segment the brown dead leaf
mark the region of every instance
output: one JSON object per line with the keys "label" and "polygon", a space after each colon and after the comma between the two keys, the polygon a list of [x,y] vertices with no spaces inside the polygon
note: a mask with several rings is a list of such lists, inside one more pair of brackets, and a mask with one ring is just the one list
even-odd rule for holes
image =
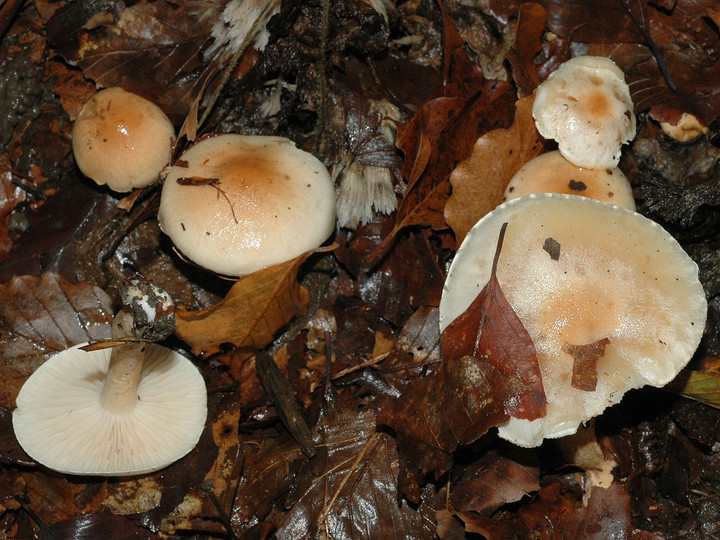
{"label": "brown dead leaf", "polygon": [[[68,63],[81,67],[84,77],[92,80],[100,87],[122,86],[127,90],[144,96],[160,106],[167,114],[176,119],[184,117],[201,91],[205,81],[204,70],[212,68],[204,64],[200,52],[209,38],[210,27],[207,23],[190,14],[185,7],[177,8],[166,2],[140,2],[128,7],[108,6],[77,8],[72,6],[58,12],[48,25],[49,40]],[[114,22],[101,24],[98,28],[86,29],[87,18],[99,14],[114,16]]]}
{"label": "brown dead leaf", "polygon": [[87,81],[78,70],[68,68],[67,65],[56,60],[48,60],[46,67],[46,77],[54,77],[54,91],[60,99],[63,108],[67,113],[71,121],[74,121],[84,104],[96,91],[95,85]]}
{"label": "brown dead leaf", "polygon": [[531,452],[519,453],[517,460],[502,454],[496,450],[491,450],[464,470],[461,475],[454,477],[451,487],[450,502],[454,510],[460,514],[470,512],[489,517],[502,506],[509,503],[518,501],[527,495],[540,489],[539,478],[539,468],[535,456]]}
{"label": "brown dead leaf", "polygon": [[493,130],[483,135],[476,141],[471,156],[460,164],[451,174],[450,179],[453,191],[445,207],[445,219],[455,233],[458,244],[462,241],[467,233],[478,220],[501,203],[506,186],[514,174],[528,161],[542,152],[543,147],[532,116],[533,95],[517,100],[514,121],[510,128]]}
{"label": "brown dead leaf", "polygon": [[[297,258],[253,273],[237,280],[224,299],[217,305],[203,311],[190,311],[179,308],[176,312],[176,335],[192,346],[194,354],[209,355],[220,352],[222,344],[231,344],[238,348],[253,350],[262,348],[271,342],[276,333],[296,316],[305,312],[308,302],[308,292],[296,279],[298,269],[312,252],[308,252]],[[328,252],[332,247],[319,250]]]}
{"label": "brown dead leaf", "polygon": [[[587,505],[583,507],[580,489],[556,482],[542,489],[536,499],[518,512],[518,521],[510,526],[514,531],[514,537],[527,537],[527,535],[537,535],[549,538],[581,538],[585,539],[634,538],[635,527],[631,524],[630,497],[624,486],[615,481],[608,489],[593,488]],[[643,538],[659,538],[649,534]]]}
{"label": "brown dead leaf", "polygon": [[95,339],[105,339],[109,337],[112,318],[111,300],[100,288],[84,283],[72,284],[56,274],[46,273],[39,278],[28,276],[17,277],[0,287],[0,295],[4,300],[0,307],[0,379],[4,382],[0,387],[0,405],[11,409],[15,407],[15,398],[24,381],[50,356],[73,345]]}
{"label": "brown dead leaf", "polygon": [[374,255],[375,259],[385,252],[399,231],[409,226],[420,225],[443,229],[447,227],[444,216],[444,208],[450,194],[449,174],[458,163],[469,155],[473,144],[479,135],[492,129],[509,125],[511,107],[515,100],[511,85],[502,81],[491,81],[484,78],[480,66],[468,57],[462,41],[449,16],[445,14],[444,80],[434,99],[426,102],[407,124],[399,130],[396,145],[406,155],[402,173],[408,184],[404,197],[399,205],[394,228]]}
{"label": "brown dead leaf", "polygon": [[378,538],[433,538],[432,532],[419,514],[412,510],[406,501],[402,501],[397,490],[398,460],[394,441],[386,435],[377,432],[375,416],[370,410],[346,407],[339,403],[334,403],[332,412],[321,420],[319,431],[322,442],[318,447],[326,450],[300,472],[298,497],[275,535],[280,540],[315,537],[319,531],[326,531],[329,538],[341,539]]}
{"label": "brown dead leaf", "polygon": [[563,347],[563,351],[572,356],[574,361],[573,364],[571,385],[575,388],[586,391],[595,391],[597,380],[597,362],[604,354],[605,348],[611,341],[607,338],[603,338],[592,343],[583,345],[567,345]]}
{"label": "brown dead leaf", "polygon": [[458,358],[471,356],[496,368],[502,373],[503,387],[492,389],[503,404],[508,415],[518,418],[533,420],[545,416],[546,400],[536,351],[532,339],[504,295],[496,276],[496,266],[504,234],[504,227],[500,236],[490,279],[468,309],[450,324],[444,331],[441,337],[443,360],[446,364]]}
{"label": "brown dead leaf", "polygon": [[538,86],[541,80],[535,60],[542,47],[542,40],[545,32],[546,12],[542,5],[534,2],[527,2],[519,5],[517,26],[512,48],[508,52],[508,60],[513,68],[512,73],[513,79],[521,91],[528,95]]}

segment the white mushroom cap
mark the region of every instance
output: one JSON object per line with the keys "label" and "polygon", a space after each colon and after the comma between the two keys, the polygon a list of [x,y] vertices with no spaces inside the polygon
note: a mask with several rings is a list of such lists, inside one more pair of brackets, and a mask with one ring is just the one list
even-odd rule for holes
{"label": "white mushroom cap", "polygon": [[576,166],[563,157],[559,151],[551,151],[535,157],[522,166],[509,182],[502,201],[514,199],[533,193],[541,193],[545,192],[584,196],[604,202],[617,205],[634,211],[636,207],[629,181],[620,168],[604,169],[595,169]]}
{"label": "white mushroom cap", "polygon": [[289,260],[319,246],[331,235],[335,227],[335,193],[333,183],[325,166],[311,154],[297,148],[292,141],[280,137],[225,134],[203,139],[188,149],[169,172],[163,187],[158,218],[161,228],[184,255],[197,264],[220,274],[239,276]]}
{"label": "white mushroom cap", "polygon": [[157,181],[161,170],[169,163],[175,136],[174,127],[163,111],[157,106],[144,98],[118,87],[113,87],[99,91],[84,104],[74,124],[72,138],[74,156],[77,164],[82,173],[100,185],[107,184],[110,189],[119,192],[128,192],[135,188],[143,188]]}
{"label": "white mushroom cap", "polygon": [[532,111],[538,131],[543,137],[556,140],[560,151],[568,160],[580,167],[599,168],[612,168],[617,166],[621,155],[621,146],[634,138],[636,131],[636,122],[629,90],[622,71],[615,63],[605,57],[581,56],[565,62],[537,88]]}
{"label": "white mushroom cap", "polygon": [[111,354],[110,349],[86,352],[79,349],[80,345],[68,349],[47,360],[23,385],[16,400],[17,408],[13,413],[13,425],[18,442],[32,458],[51,469],[67,474],[82,475],[124,476],[150,472],[164,467],[184,456],[195,447],[203,430],[207,413],[207,400],[204,380],[194,365],[182,355],[159,345],[148,344],[141,378],[137,391],[137,404],[126,414],[109,412],[101,407],[101,394]]}
{"label": "white mushroom cap", "polygon": [[[536,194],[509,201],[482,218],[466,236],[449,270],[440,306],[440,324],[442,330],[466,310],[488,281],[499,231],[505,221],[508,225],[497,268],[497,278],[505,295],[534,342],[547,400],[547,416],[533,421],[512,418],[498,428],[500,436],[522,446],[538,446],[544,439],[574,434],[579,424],[601,413],[607,407],[618,402],[627,390],[647,385],[661,387],[670,381],[691,358],[703,334],[707,309],[705,294],[698,278],[697,266],[670,235],[657,224],[635,212],[573,195]],[[609,340],[595,366],[597,378],[595,390],[579,389],[572,385],[574,359],[566,347],[592,344],[604,339]],[[559,250],[551,258],[553,240]]]}

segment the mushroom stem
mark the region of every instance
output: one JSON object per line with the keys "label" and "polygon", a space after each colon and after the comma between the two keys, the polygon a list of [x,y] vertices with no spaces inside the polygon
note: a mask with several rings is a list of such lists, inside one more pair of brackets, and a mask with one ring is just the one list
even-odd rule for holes
{"label": "mushroom stem", "polygon": [[[113,348],[107,373],[101,396],[101,404],[106,410],[117,413],[129,410],[136,405],[138,399],[137,390],[141,375],[144,361],[146,343],[130,343]],[[134,338],[133,330],[133,313],[123,308],[114,318],[112,328],[112,339],[119,339]]]}

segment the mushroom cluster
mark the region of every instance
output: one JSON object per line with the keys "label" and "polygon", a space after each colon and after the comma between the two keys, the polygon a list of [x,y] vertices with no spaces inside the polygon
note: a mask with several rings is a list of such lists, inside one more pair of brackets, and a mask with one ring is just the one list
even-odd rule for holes
{"label": "mushroom cluster", "polygon": [[126,305],[115,317],[112,327],[112,340],[125,343],[115,347],[85,351],[89,344],[74,346],[50,358],[23,385],[16,399],[17,407],[13,413],[13,426],[18,442],[31,457],[52,470],[77,475],[123,476],[146,473],[162,468],[184,456],[195,447],[203,430],[207,413],[207,398],[204,380],[197,369],[188,359],[172,350],[149,342],[167,337],[173,330],[174,306],[168,294],[147,282],[133,281],[124,288],[122,295]]}
{"label": "mushroom cluster", "polygon": [[630,184],[624,174],[617,167],[621,154],[621,146],[635,137],[636,124],[632,100],[622,72],[611,60],[602,57],[580,56],[565,62],[536,89],[532,112],[537,130],[543,137],[557,141],[559,150],[541,155],[531,160],[520,169],[508,184],[503,201],[531,193],[552,192],[585,196],[634,210],[635,205]]}
{"label": "mushroom cluster", "polygon": [[99,91],[84,104],[73,126],[72,141],[74,157],[80,171],[100,185],[106,185],[115,192],[127,192],[137,188],[142,188],[158,181],[160,172],[170,162],[175,136],[174,128],[170,120],[158,106],[144,98],[118,87],[112,87]]}
{"label": "mushroom cluster", "polygon": [[181,253],[200,266],[223,275],[240,276],[289,260],[323,243],[335,230],[335,194],[333,182],[325,166],[311,154],[296,147],[292,141],[283,137],[223,134],[203,138],[190,147],[170,169],[163,186],[158,219],[162,231],[168,235]]}
{"label": "mushroom cluster", "polygon": [[601,413],[608,406],[618,402],[627,390],[647,385],[663,387],[686,365],[697,347],[704,331],[707,306],[697,267],[672,236],[659,225],[633,211],[575,195],[535,194],[505,202],[479,221],[466,236],[450,267],[440,306],[441,331],[466,310],[490,278],[496,238],[503,223],[508,224],[497,267],[497,277],[503,292],[534,341],[547,399],[547,416],[531,421],[513,418],[499,428],[500,436],[522,446],[537,446],[545,439],[573,434],[580,424]]}

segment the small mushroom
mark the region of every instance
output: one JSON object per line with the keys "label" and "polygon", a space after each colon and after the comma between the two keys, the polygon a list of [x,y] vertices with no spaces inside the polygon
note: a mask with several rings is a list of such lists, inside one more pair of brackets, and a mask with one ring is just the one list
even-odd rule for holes
{"label": "small mushroom", "polygon": [[[156,471],[181,458],[195,447],[203,430],[207,413],[207,400],[204,380],[195,366],[183,356],[167,348],[141,340],[142,336],[163,337],[167,335],[167,322],[172,313],[163,294],[148,293],[148,288],[135,285],[135,290],[124,290],[124,296],[131,302],[114,317],[112,339],[130,342],[110,349],[83,351],[87,344],[74,346],[50,358],[25,382],[16,399],[17,408],[13,413],[13,427],[20,446],[34,459],[52,470],[75,475],[126,476]],[[146,314],[141,324],[136,316],[138,310]]]}
{"label": "small mushroom", "polygon": [[563,157],[559,151],[550,151],[535,157],[522,166],[511,179],[505,191],[503,202],[533,193],[549,192],[583,196],[611,204],[615,204],[634,211],[636,207],[629,181],[619,168],[605,169],[595,169],[576,166]]}
{"label": "small mushroom", "polygon": [[623,72],[615,63],[605,57],[581,56],[565,62],[537,87],[532,112],[538,131],[543,137],[556,140],[560,151],[564,157],[579,167],[600,168],[613,168],[618,166],[623,144],[633,139],[636,131],[636,120],[628,86],[625,81]]}
{"label": "small mushroom", "polygon": [[504,203],[479,221],[466,236],[449,270],[440,306],[441,331],[467,309],[489,279],[498,232],[505,221],[508,225],[497,267],[497,279],[507,299],[534,342],[547,400],[547,416],[533,421],[513,418],[498,428],[500,436],[521,446],[538,446],[544,439],[572,435],[579,425],[600,414],[606,407],[618,402],[627,390],[648,385],[663,387],[686,365],[700,342],[705,326],[707,303],[696,265],[664,228],[637,213],[583,197],[554,194],[533,194]]}
{"label": "small mushroom", "polygon": [[150,101],[119,87],[113,87],[99,91],[84,104],[73,126],[72,141],[74,157],[81,172],[100,185],[106,185],[115,192],[128,192],[135,188],[143,188],[157,181],[161,170],[169,163],[175,136],[174,127],[163,111]]}
{"label": "small mushroom", "polygon": [[291,259],[322,244],[335,229],[335,193],[333,183],[325,166],[311,154],[297,148],[292,141],[282,137],[224,134],[204,138],[188,149],[170,170],[163,187],[158,218],[162,231],[168,235],[182,254],[205,269],[229,276],[241,276]]}
{"label": "small mushroom", "polygon": [[660,122],[661,130],[668,136],[680,142],[687,142],[693,140],[702,135],[707,135],[710,129],[705,125],[693,114],[685,112],[680,117],[676,123],[666,122]]}

